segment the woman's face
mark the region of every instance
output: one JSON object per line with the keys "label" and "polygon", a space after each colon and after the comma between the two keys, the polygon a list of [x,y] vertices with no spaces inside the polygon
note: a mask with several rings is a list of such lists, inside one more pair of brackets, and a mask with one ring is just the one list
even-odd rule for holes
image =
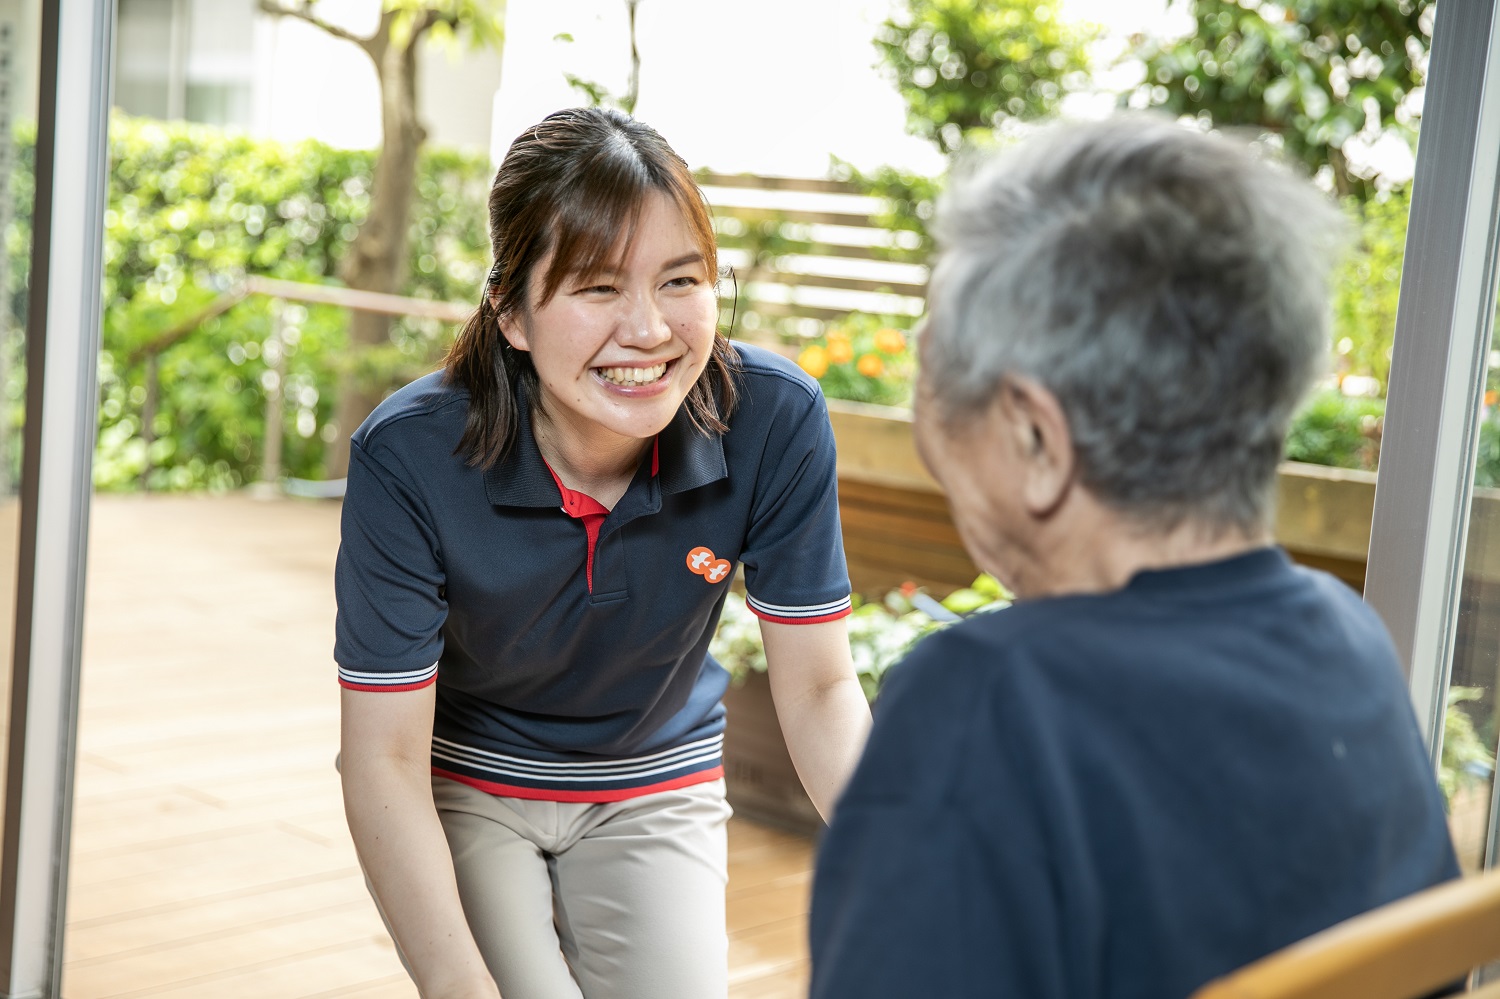
{"label": "woman's face", "polygon": [[[515,349],[529,351],[542,389],[542,408],[554,431],[578,443],[600,442],[600,438],[647,439],[660,432],[672,419],[708,362],[715,338],[717,299],[706,261],[682,213],[665,193],[649,195],[623,258],[597,274],[566,274],[555,295],[543,306],[501,321],[501,330]],[[547,259],[534,268],[529,298],[538,301]]]}

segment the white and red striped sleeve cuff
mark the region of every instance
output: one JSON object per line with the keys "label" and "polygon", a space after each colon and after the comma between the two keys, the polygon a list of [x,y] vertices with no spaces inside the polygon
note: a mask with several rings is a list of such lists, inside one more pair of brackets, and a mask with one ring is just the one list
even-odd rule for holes
{"label": "white and red striped sleeve cuff", "polygon": [[430,666],[422,669],[400,672],[369,672],[353,670],[342,666],[338,668],[339,686],[353,690],[383,692],[395,692],[419,689],[432,683],[437,679],[438,664],[434,663]]}
{"label": "white and red striped sleeve cuff", "polygon": [[850,614],[852,609],[851,598],[847,595],[840,599],[816,605],[798,606],[771,604],[747,595],[746,604],[755,615],[763,620],[785,624],[810,624],[836,620]]}

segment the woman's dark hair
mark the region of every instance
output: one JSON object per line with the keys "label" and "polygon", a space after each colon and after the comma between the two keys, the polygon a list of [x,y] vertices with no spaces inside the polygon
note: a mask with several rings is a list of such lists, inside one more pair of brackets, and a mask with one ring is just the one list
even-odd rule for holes
{"label": "woman's dark hair", "polygon": [[[500,330],[500,320],[547,304],[570,272],[586,273],[606,267],[630,237],[649,193],[664,193],[677,205],[701,252],[710,281],[717,275],[716,245],[708,207],[687,166],[656,131],[613,109],[577,108],[556,112],[521,134],[511,146],[496,175],[488,200],[490,233],[495,263],[479,307],[460,331],[445,361],[446,379],[466,389],[471,397],[465,430],[456,449],[472,465],[488,468],[503,458],[514,444],[519,423],[518,386],[523,384],[533,409],[540,401],[537,376],[528,352],[512,349]],[[716,331],[709,362],[684,401],[691,421],[704,434],[724,433],[737,396],[733,374],[737,357],[724,334]],[[527,301],[534,269],[551,253],[551,258],[539,284],[539,301]]]}

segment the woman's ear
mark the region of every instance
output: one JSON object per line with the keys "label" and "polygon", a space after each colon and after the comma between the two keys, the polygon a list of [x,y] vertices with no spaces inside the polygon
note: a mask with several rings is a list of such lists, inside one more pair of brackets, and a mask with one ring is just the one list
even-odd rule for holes
{"label": "woman's ear", "polygon": [[520,322],[514,313],[501,313],[497,321],[502,334],[513,349],[524,351],[529,350],[529,342],[525,332],[524,324]]}
{"label": "woman's ear", "polygon": [[1008,381],[1003,403],[1023,475],[1022,498],[1032,516],[1045,517],[1058,508],[1066,498],[1076,476],[1076,458],[1066,415],[1055,395],[1040,383],[1028,378],[1013,378]]}

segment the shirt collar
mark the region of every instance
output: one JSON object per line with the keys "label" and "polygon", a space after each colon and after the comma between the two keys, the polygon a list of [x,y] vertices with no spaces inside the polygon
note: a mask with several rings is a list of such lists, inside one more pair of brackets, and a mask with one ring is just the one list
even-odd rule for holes
{"label": "shirt collar", "polygon": [[[536,444],[529,407],[524,390],[518,386],[517,399],[518,424],[515,443],[509,455],[485,471],[486,497],[493,506],[555,508],[561,505],[561,493]],[[656,478],[662,494],[673,494],[700,487],[727,477],[727,467],[721,435],[698,432],[685,407],[682,407],[658,437],[659,473]],[[632,489],[643,479],[651,481],[648,464],[646,477],[638,474]],[[642,460],[649,464],[650,451]]]}

